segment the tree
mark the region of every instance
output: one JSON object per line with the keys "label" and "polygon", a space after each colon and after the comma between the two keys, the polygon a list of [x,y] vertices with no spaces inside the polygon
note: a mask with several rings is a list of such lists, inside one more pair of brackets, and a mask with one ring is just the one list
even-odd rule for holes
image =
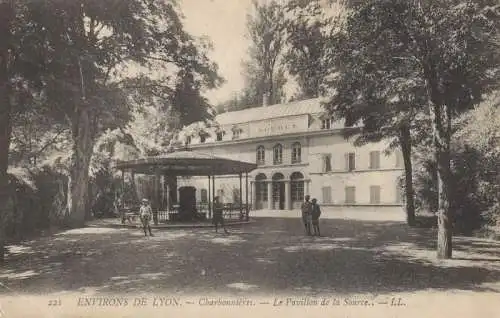
{"label": "tree", "polygon": [[[73,152],[68,189],[68,222],[70,226],[82,226],[85,218],[85,211],[89,210],[87,205],[89,166],[96,140],[100,132],[110,128],[122,126],[129,120],[128,95],[133,90],[145,90],[178,107],[185,107],[186,96],[192,97],[190,105],[198,111],[209,105],[196,94],[202,86],[210,88],[218,85],[221,79],[217,76],[216,67],[196,45],[194,39],[185,32],[175,7],[171,2],[151,1],[146,4],[141,1],[80,1],[38,2],[34,19],[45,46],[46,73],[44,78],[46,97],[55,113],[71,127],[73,143]],[[159,73],[164,72],[169,75],[154,78],[139,76],[135,79],[120,79],[119,68],[131,65],[150,73],[153,68]],[[172,85],[172,79],[183,84]],[[186,116],[190,112],[182,111],[180,116]],[[173,69],[177,71],[171,75]]]}
{"label": "tree", "polygon": [[251,44],[249,51],[250,59],[244,63],[246,79],[246,89],[242,97],[247,105],[261,105],[263,96],[267,96],[269,104],[275,104],[281,102],[283,93],[283,88],[285,80],[284,72],[280,67],[280,60],[284,51],[285,41],[285,15],[284,8],[274,0],[270,2],[262,5],[253,0],[254,15],[249,15],[247,19],[247,26],[248,34]]}
{"label": "tree", "polygon": [[[351,50],[352,55],[365,54],[366,50],[381,50],[384,54],[365,64],[365,69],[360,70],[362,77],[371,76],[375,78],[391,70],[397,80],[395,84],[382,80],[382,86],[371,91],[371,95],[380,96],[379,91],[386,92],[392,89],[391,85],[401,83],[403,88],[394,100],[404,100],[409,96],[415,96],[415,89],[422,87],[425,91],[425,101],[422,112],[427,111],[431,118],[433,137],[433,153],[437,163],[438,197],[438,235],[437,254],[438,258],[452,258],[452,208],[450,204],[450,157],[451,123],[454,115],[471,107],[479,102],[484,94],[498,85],[499,50],[498,51],[499,7],[492,1],[468,1],[450,0],[428,1],[372,0],[357,8],[351,17],[366,25],[366,30],[374,30],[370,39],[371,45],[367,45],[366,36],[358,40],[358,48]],[[366,105],[375,118],[389,114],[390,105],[383,104]],[[357,92],[356,86],[349,86],[351,90]],[[383,33],[390,38],[378,37]]]}
{"label": "tree", "polygon": [[495,2],[481,1],[438,1],[418,3],[410,8],[417,19],[410,30],[410,37],[415,40],[416,48],[415,57],[419,60],[427,94],[429,112],[431,116],[435,159],[437,163],[438,189],[438,241],[437,254],[439,258],[452,258],[452,237],[451,218],[453,217],[449,200],[451,195],[450,180],[450,144],[452,132],[451,125],[453,116],[462,111],[470,108],[481,101],[483,95],[499,84],[498,67],[500,60],[500,53],[498,44],[500,7]]}
{"label": "tree", "polygon": [[[329,57],[337,74],[333,79],[326,80],[326,84],[335,90],[326,107],[334,117],[344,119],[347,128],[362,124],[358,129],[345,129],[345,138],[355,138],[354,144],[358,146],[373,142],[389,141],[387,153],[400,146],[404,164],[405,174],[404,183],[407,220],[409,226],[415,226],[415,215],[414,194],[412,180],[412,143],[416,141],[410,135],[414,128],[426,123],[416,118],[426,101],[422,83],[416,75],[414,65],[406,60],[393,58],[406,54],[406,46],[395,43],[395,30],[383,27],[400,8],[387,7],[372,2],[348,14],[344,26],[333,38],[336,44]],[[377,28],[376,23],[380,23],[382,27]]]}
{"label": "tree", "polygon": [[34,40],[36,36],[31,24],[27,23],[30,7],[33,3],[23,1],[1,0],[0,5],[0,57],[0,184],[0,263],[4,260],[5,226],[9,201],[11,196],[9,189],[9,178],[7,172],[9,161],[9,151],[11,140],[13,115],[23,113],[26,109],[26,100],[30,100],[31,93],[38,88],[37,74],[40,70],[39,63],[39,48]]}
{"label": "tree", "polygon": [[310,1],[296,0],[290,0],[286,5],[286,10],[288,14],[286,21],[286,36],[288,47],[284,58],[284,62],[290,74],[296,77],[300,90],[299,98],[303,99],[319,97],[320,87],[323,80],[327,75],[329,71],[324,57],[330,53],[331,45],[330,34],[335,26],[337,21],[335,16],[326,14],[325,6],[329,6],[319,0]]}

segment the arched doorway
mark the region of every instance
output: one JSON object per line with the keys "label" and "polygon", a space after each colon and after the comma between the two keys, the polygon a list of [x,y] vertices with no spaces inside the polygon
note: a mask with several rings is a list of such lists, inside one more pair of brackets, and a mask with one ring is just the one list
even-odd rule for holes
{"label": "arched doorway", "polygon": [[259,173],[255,178],[255,209],[259,210],[262,209],[267,208],[268,193],[267,182],[267,178],[265,174],[263,173]]}
{"label": "arched doorway", "polygon": [[291,188],[291,196],[292,208],[300,208],[301,205],[304,199],[304,177],[302,173],[300,172],[295,172],[290,175]]}
{"label": "arched doorway", "polygon": [[281,173],[275,173],[272,178],[272,199],[273,201],[272,208],[278,210],[284,210],[285,206],[285,192],[284,175]]}

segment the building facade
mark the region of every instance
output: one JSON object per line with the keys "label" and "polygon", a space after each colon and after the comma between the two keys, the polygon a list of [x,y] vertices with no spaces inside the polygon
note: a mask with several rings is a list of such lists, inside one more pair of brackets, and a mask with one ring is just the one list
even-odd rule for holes
{"label": "building facade", "polygon": [[[343,124],[327,118],[318,98],[293,103],[265,106],[216,115],[215,121],[219,126],[200,131],[182,134],[185,142],[193,150],[233,159],[257,163],[258,167],[248,175],[250,186],[247,193],[253,209],[289,210],[298,209],[307,194],[316,199],[324,206],[402,206],[402,199],[399,180],[403,174],[403,161],[399,150],[385,156],[384,151],[388,146],[384,143],[376,143],[356,147],[342,136]],[[215,179],[216,195],[220,196],[225,203],[238,203],[240,199],[240,176],[222,176]],[[198,201],[208,201],[209,178],[186,178],[179,183],[196,187]],[[246,189],[243,189],[242,202],[247,198]]]}

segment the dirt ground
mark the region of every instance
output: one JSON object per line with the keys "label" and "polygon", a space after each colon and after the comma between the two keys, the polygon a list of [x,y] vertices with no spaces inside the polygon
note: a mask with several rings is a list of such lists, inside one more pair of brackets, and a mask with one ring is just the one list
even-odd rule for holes
{"label": "dirt ground", "polygon": [[217,234],[211,228],[156,230],[153,237],[146,237],[137,229],[117,229],[93,227],[67,231],[9,247],[7,263],[0,272],[2,297],[29,297],[33,295],[117,295],[158,294],[181,295],[231,295],[235,297],[342,297],[366,297],[391,300],[392,294],[418,300],[419,295],[435,294],[434,300],[447,295],[500,295],[500,242],[474,238],[454,237],[454,259],[438,261],[435,257],[436,234],[433,229],[410,229],[401,221],[378,221],[335,219],[322,219],[322,237],[307,237],[298,218],[257,218],[254,223],[232,228],[229,235]]}

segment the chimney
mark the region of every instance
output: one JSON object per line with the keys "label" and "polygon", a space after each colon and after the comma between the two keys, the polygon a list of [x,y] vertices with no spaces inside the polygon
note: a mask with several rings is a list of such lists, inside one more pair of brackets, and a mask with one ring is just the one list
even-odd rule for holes
{"label": "chimney", "polygon": [[264,93],[263,96],[263,101],[262,106],[265,107],[269,106],[269,98],[268,93]]}

